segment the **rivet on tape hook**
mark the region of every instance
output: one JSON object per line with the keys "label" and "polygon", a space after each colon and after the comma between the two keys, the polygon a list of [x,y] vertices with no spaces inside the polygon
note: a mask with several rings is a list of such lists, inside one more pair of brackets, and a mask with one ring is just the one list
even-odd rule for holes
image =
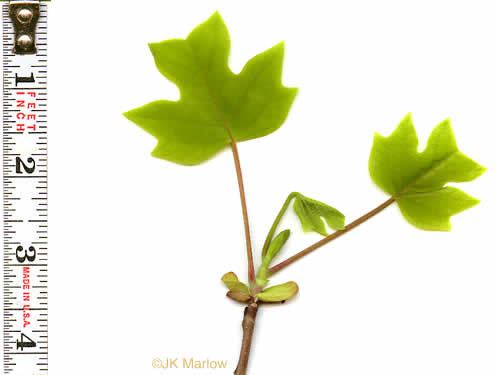
{"label": "rivet on tape hook", "polygon": [[25,54],[36,54],[37,51],[35,33],[36,27],[40,14],[40,7],[39,2],[29,1],[16,1],[14,2],[10,2],[9,7],[9,14],[13,23],[15,35],[14,36],[14,46],[13,53],[22,55]]}

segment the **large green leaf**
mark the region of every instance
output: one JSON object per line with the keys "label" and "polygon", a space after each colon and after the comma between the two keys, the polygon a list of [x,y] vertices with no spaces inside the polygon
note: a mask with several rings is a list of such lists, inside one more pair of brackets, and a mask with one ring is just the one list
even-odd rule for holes
{"label": "large green leaf", "polygon": [[389,137],[384,137],[376,133],[369,160],[369,171],[374,182],[383,190],[393,196],[398,204],[403,215],[412,224],[422,229],[431,230],[450,230],[450,216],[476,205],[479,201],[458,189],[444,186],[449,182],[464,182],[474,180],[483,173],[486,169],[459,151],[455,139],[449,120],[443,121],[432,131],[424,151],[418,152],[418,138],[412,122],[411,114],[408,114]]}
{"label": "large green leaf", "polygon": [[154,136],[159,141],[151,155],[185,165],[197,164],[209,158],[233,141],[242,141],[265,136],[277,130],[284,122],[297,92],[297,88],[285,88],[281,82],[284,44],[281,43],[249,60],[243,69],[239,74],[235,74],[228,68],[228,58],[230,47],[229,33],[219,13],[217,11],[206,21],[194,29],[186,39],[172,39],[150,44],[157,68],[164,76],[178,86],[181,96],[179,101],[158,100],[124,113],[127,118]]}

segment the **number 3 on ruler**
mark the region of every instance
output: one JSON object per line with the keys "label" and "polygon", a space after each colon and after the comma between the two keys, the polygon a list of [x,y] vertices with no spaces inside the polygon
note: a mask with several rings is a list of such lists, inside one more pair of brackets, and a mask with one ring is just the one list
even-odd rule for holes
{"label": "number 3 on ruler", "polygon": [[28,250],[25,250],[22,246],[18,246],[16,250],[16,258],[20,264],[28,260],[29,262],[33,262],[36,258],[36,249],[32,246],[30,246]]}

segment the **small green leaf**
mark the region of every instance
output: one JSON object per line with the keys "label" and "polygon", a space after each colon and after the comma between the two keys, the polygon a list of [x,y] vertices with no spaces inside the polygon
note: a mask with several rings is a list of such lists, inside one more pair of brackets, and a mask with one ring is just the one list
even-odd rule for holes
{"label": "small green leaf", "polygon": [[250,291],[247,285],[246,285],[238,280],[238,278],[235,273],[231,272],[227,272],[221,279],[225,285],[230,291],[234,291],[243,293],[248,294],[250,295]]}
{"label": "small green leaf", "polygon": [[374,182],[382,189],[393,196],[398,204],[403,215],[412,224],[422,229],[429,230],[450,230],[450,217],[477,204],[478,200],[455,188],[444,186],[449,182],[464,182],[473,180],[480,176],[486,169],[459,151],[456,142],[449,120],[443,121],[432,131],[424,151],[418,152],[418,138],[412,122],[411,114],[408,114],[389,137],[384,137],[376,133],[369,160],[369,171]]}
{"label": "small green leaf", "polygon": [[249,301],[251,297],[250,295],[239,291],[229,290],[226,295],[230,298],[238,302],[245,302]]}
{"label": "small green leaf", "polygon": [[295,212],[301,221],[302,227],[305,232],[312,230],[324,236],[328,234],[322,218],[324,218],[329,227],[335,230],[340,230],[344,229],[345,220],[345,216],[340,212],[334,208],[321,202],[306,197],[301,194],[296,194],[295,201],[293,206]]}
{"label": "small green leaf", "polygon": [[265,287],[269,280],[267,280],[268,273],[268,269],[273,259],[278,253],[282,247],[288,239],[290,234],[290,230],[285,230],[277,235],[273,240],[270,245],[266,254],[263,258],[261,265],[259,268],[256,279],[256,284],[261,287]]}
{"label": "small green leaf", "polygon": [[279,44],[249,60],[240,73],[235,75],[229,68],[228,61],[230,46],[230,37],[225,24],[219,13],[215,12],[211,17],[193,30],[186,39],[172,39],[150,44],[150,49],[154,57],[157,68],[164,76],[179,87],[181,99],[176,102],[164,100],[155,101],[125,113],[123,115],[159,140],[152,156],[187,165],[194,165],[206,160],[225,147],[233,141],[243,141],[265,136],[277,130],[285,121],[298,89],[284,87],[281,82],[284,48],[284,43]]}
{"label": "small green leaf", "polygon": [[290,230],[284,230],[275,237],[272,241],[269,247],[266,255],[265,258],[268,258],[270,262],[276,256],[288,239],[290,234]]}
{"label": "small green leaf", "polygon": [[291,281],[286,283],[273,286],[268,288],[261,292],[255,295],[261,300],[268,302],[279,302],[287,300],[294,296],[298,291],[298,286],[295,282]]}

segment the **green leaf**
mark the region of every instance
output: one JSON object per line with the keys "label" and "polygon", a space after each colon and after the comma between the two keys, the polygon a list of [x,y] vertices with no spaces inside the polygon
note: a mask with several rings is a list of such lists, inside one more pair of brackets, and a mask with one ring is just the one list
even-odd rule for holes
{"label": "green leaf", "polygon": [[266,289],[256,295],[260,300],[268,302],[279,302],[287,300],[294,296],[298,291],[298,286],[295,282],[291,281],[284,284],[276,285]]}
{"label": "green leaf", "polygon": [[265,258],[269,259],[269,261],[273,261],[271,260],[276,256],[288,239],[290,234],[290,230],[285,230],[278,234],[273,240],[270,245],[266,255]]}
{"label": "green leaf", "polygon": [[265,287],[269,280],[267,280],[268,273],[268,269],[273,259],[278,253],[282,247],[288,239],[290,234],[290,230],[285,230],[277,235],[273,240],[270,245],[266,254],[263,258],[261,265],[259,268],[256,279],[256,284],[261,287]]}
{"label": "green leaf", "polygon": [[231,272],[227,272],[221,279],[227,288],[231,291],[238,292],[250,295],[250,291],[247,285],[239,281],[239,280],[235,273]]}
{"label": "green leaf", "polygon": [[293,207],[295,212],[300,219],[302,227],[305,232],[312,230],[324,236],[328,234],[322,218],[324,218],[329,227],[335,230],[340,230],[344,229],[345,220],[345,216],[340,212],[334,208],[321,202],[309,198],[297,193]]}
{"label": "green leaf", "polygon": [[209,158],[233,141],[243,141],[265,136],[277,130],[285,121],[298,89],[284,87],[281,82],[284,47],[283,42],[249,60],[243,69],[239,74],[235,74],[228,68],[228,58],[230,47],[230,40],[227,28],[218,12],[194,29],[186,39],[172,39],[150,44],[150,49],[154,57],[157,68],[165,77],[177,85],[182,98],[176,102],[164,100],[155,101],[125,113],[127,118],[154,136],[159,142],[151,154],[160,158],[187,165],[197,164]]}
{"label": "green leaf", "polygon": [[418,152],[418,138],[412,122],[411,114],[408,114],[389,137],[384,137],[376,133],[369,160],[369,171],[374,182],[382,189],[394,197],[404,217],[415,226],[427,230],[450,230],[450,217],[477,204],[478,200],[455,188],[444,186],[449,182],[464,182],[473,180],[480,176],[486,169],[459,151],[449,120],[444,121],[434,128],[428,140],[426,148],[423,152]]}

